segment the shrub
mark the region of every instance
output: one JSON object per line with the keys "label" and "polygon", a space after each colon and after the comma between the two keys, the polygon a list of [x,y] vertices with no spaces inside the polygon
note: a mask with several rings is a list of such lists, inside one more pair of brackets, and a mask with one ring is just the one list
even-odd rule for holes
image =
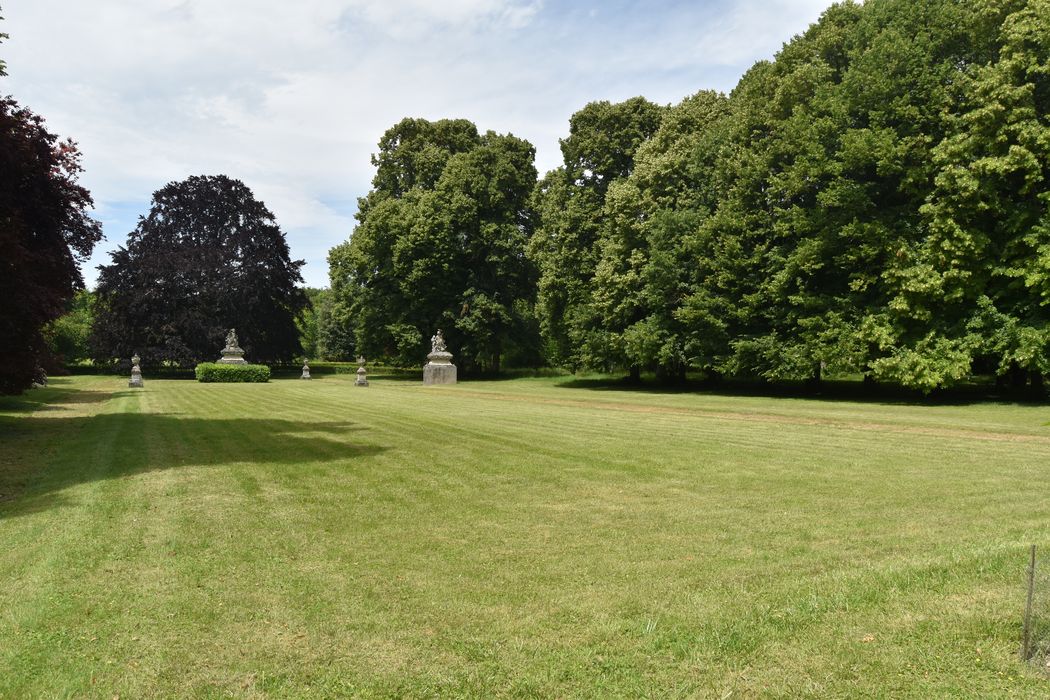
{"label": "shrub", "polygon": [[196,378],[200,382],[221,382],[225,383],[240,382],[268,382],[270,377],[270,368],[265,365],[248,364],[244,365],[213,363],[199,363],[195,369]]}

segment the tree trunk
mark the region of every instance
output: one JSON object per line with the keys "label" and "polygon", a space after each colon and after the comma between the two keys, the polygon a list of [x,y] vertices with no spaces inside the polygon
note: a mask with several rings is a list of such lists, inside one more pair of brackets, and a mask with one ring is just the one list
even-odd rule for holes
{"label": "tree trunk", "polygon": [[1031,380],[1031,387],[1034,392],[1040,394],[1044,393],[1045,389],[1044,377],[1041,371],[1037,370],[1031,370],[1030,374]]}
{"label": "tree trunk", "polygon": [[1027,371],[1015,363],[1012,363],[1010,370],[1011,385],[1014,390],[1023,391],[1027,383],[1028,373]]}
{"label": "tree trunk", "polygon": [[812,374],[810,378],[806,380],[806,385],[810,388],[816,390],[820,388],[822,379],[822,363],[818,362],[814,364]]}

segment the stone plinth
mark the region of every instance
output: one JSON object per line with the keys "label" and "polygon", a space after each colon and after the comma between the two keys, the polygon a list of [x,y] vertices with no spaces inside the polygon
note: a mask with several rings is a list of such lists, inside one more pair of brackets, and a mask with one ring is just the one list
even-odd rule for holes
{"label": "stone plinth", "polygon": [[457,369],[455,365],[451,363],[453,355],[446,351],[436,351],[431,353],[427,356],[429,361],[424,367],[423,381],[425,385],[457,384]]}
{"label": "stone plinth", "polygon": [[237,337],[234,329],[230,329],[226,341],[226,346],[221,352],[221,357],[216,362],[220,364],[249,364],[244,358],[244,350],[239,347]]}
{"label": "stone plinth", "polygon": [[367,373],[365,367],[361,366],[357,371],[357,376],[355,382],[355,386],[362,386],[366,387],[370,384],[367,379]]}
{"label": "stone plinth", "polygon": [[229,347],[223,349],[221,352],[222,356],[215,362],[222,364],[248,364],[248,362],[243,358],[244,352],[240,347]]}

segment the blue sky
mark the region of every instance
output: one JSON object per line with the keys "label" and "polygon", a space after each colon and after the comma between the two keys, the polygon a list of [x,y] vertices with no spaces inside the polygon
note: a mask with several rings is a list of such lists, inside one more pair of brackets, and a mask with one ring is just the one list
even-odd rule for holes
{"label": "blue sky", "polygon": [[560,164],[559,138],[566,134],[569,116],[588,102],[642,96],[659,103],[673,103],[701,89],[730,90],[753,61],[772,57],[782,44],[817,19],[830,0],[729,0],[682,2],[562,2],[531,0],[298,0],[294,3],[253,0],[0,0],[1,30],[11,35],[0,51],[9,68],[0,88],[47,119],[50,130],[80,143],[85,171],[81,180],[93,193],[106,238],[83,268],[87,283],[148,209],[152,193],[170,181],[198,174],[225,174],[243,180],[272,211],[287,234],[293,257],[307,261],[302,273],[310,286],[327,285],[327,250],[350,237],[357,198],[367,193],[373,172],[369,159],[382,132],[405,116],[470,118],[482,130],[509,131],[534,143],[540,173]]}

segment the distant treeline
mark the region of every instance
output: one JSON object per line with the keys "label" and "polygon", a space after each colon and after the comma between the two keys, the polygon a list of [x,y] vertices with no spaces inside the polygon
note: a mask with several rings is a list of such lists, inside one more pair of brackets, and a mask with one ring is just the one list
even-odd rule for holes
{"label": "distant treeline", "polygon": [[418,365],[434,328],[440,327],[467,370],[496,371],[503,364],[547,363],[572,368],[651,370],[675,378],[691,367],[714,374],[797,380],[850,372],[929,391],[978,372],[1038,385],[1050,368],[1050,189],[1050,0],[870,0],[834,5],[810,29],[746,73],[729,96],[703,91],[667,108],[636,97],[621,103],[593,102],[571,117],[568,136],[561,141],[564,164],[537,181],[531,144],[512,135],[480,134],[470,121],[404,119],[380,140],[372,191],[362,199],[353,236],[330,252],[331,289],[324,313],[344,330],[348,350]]}

